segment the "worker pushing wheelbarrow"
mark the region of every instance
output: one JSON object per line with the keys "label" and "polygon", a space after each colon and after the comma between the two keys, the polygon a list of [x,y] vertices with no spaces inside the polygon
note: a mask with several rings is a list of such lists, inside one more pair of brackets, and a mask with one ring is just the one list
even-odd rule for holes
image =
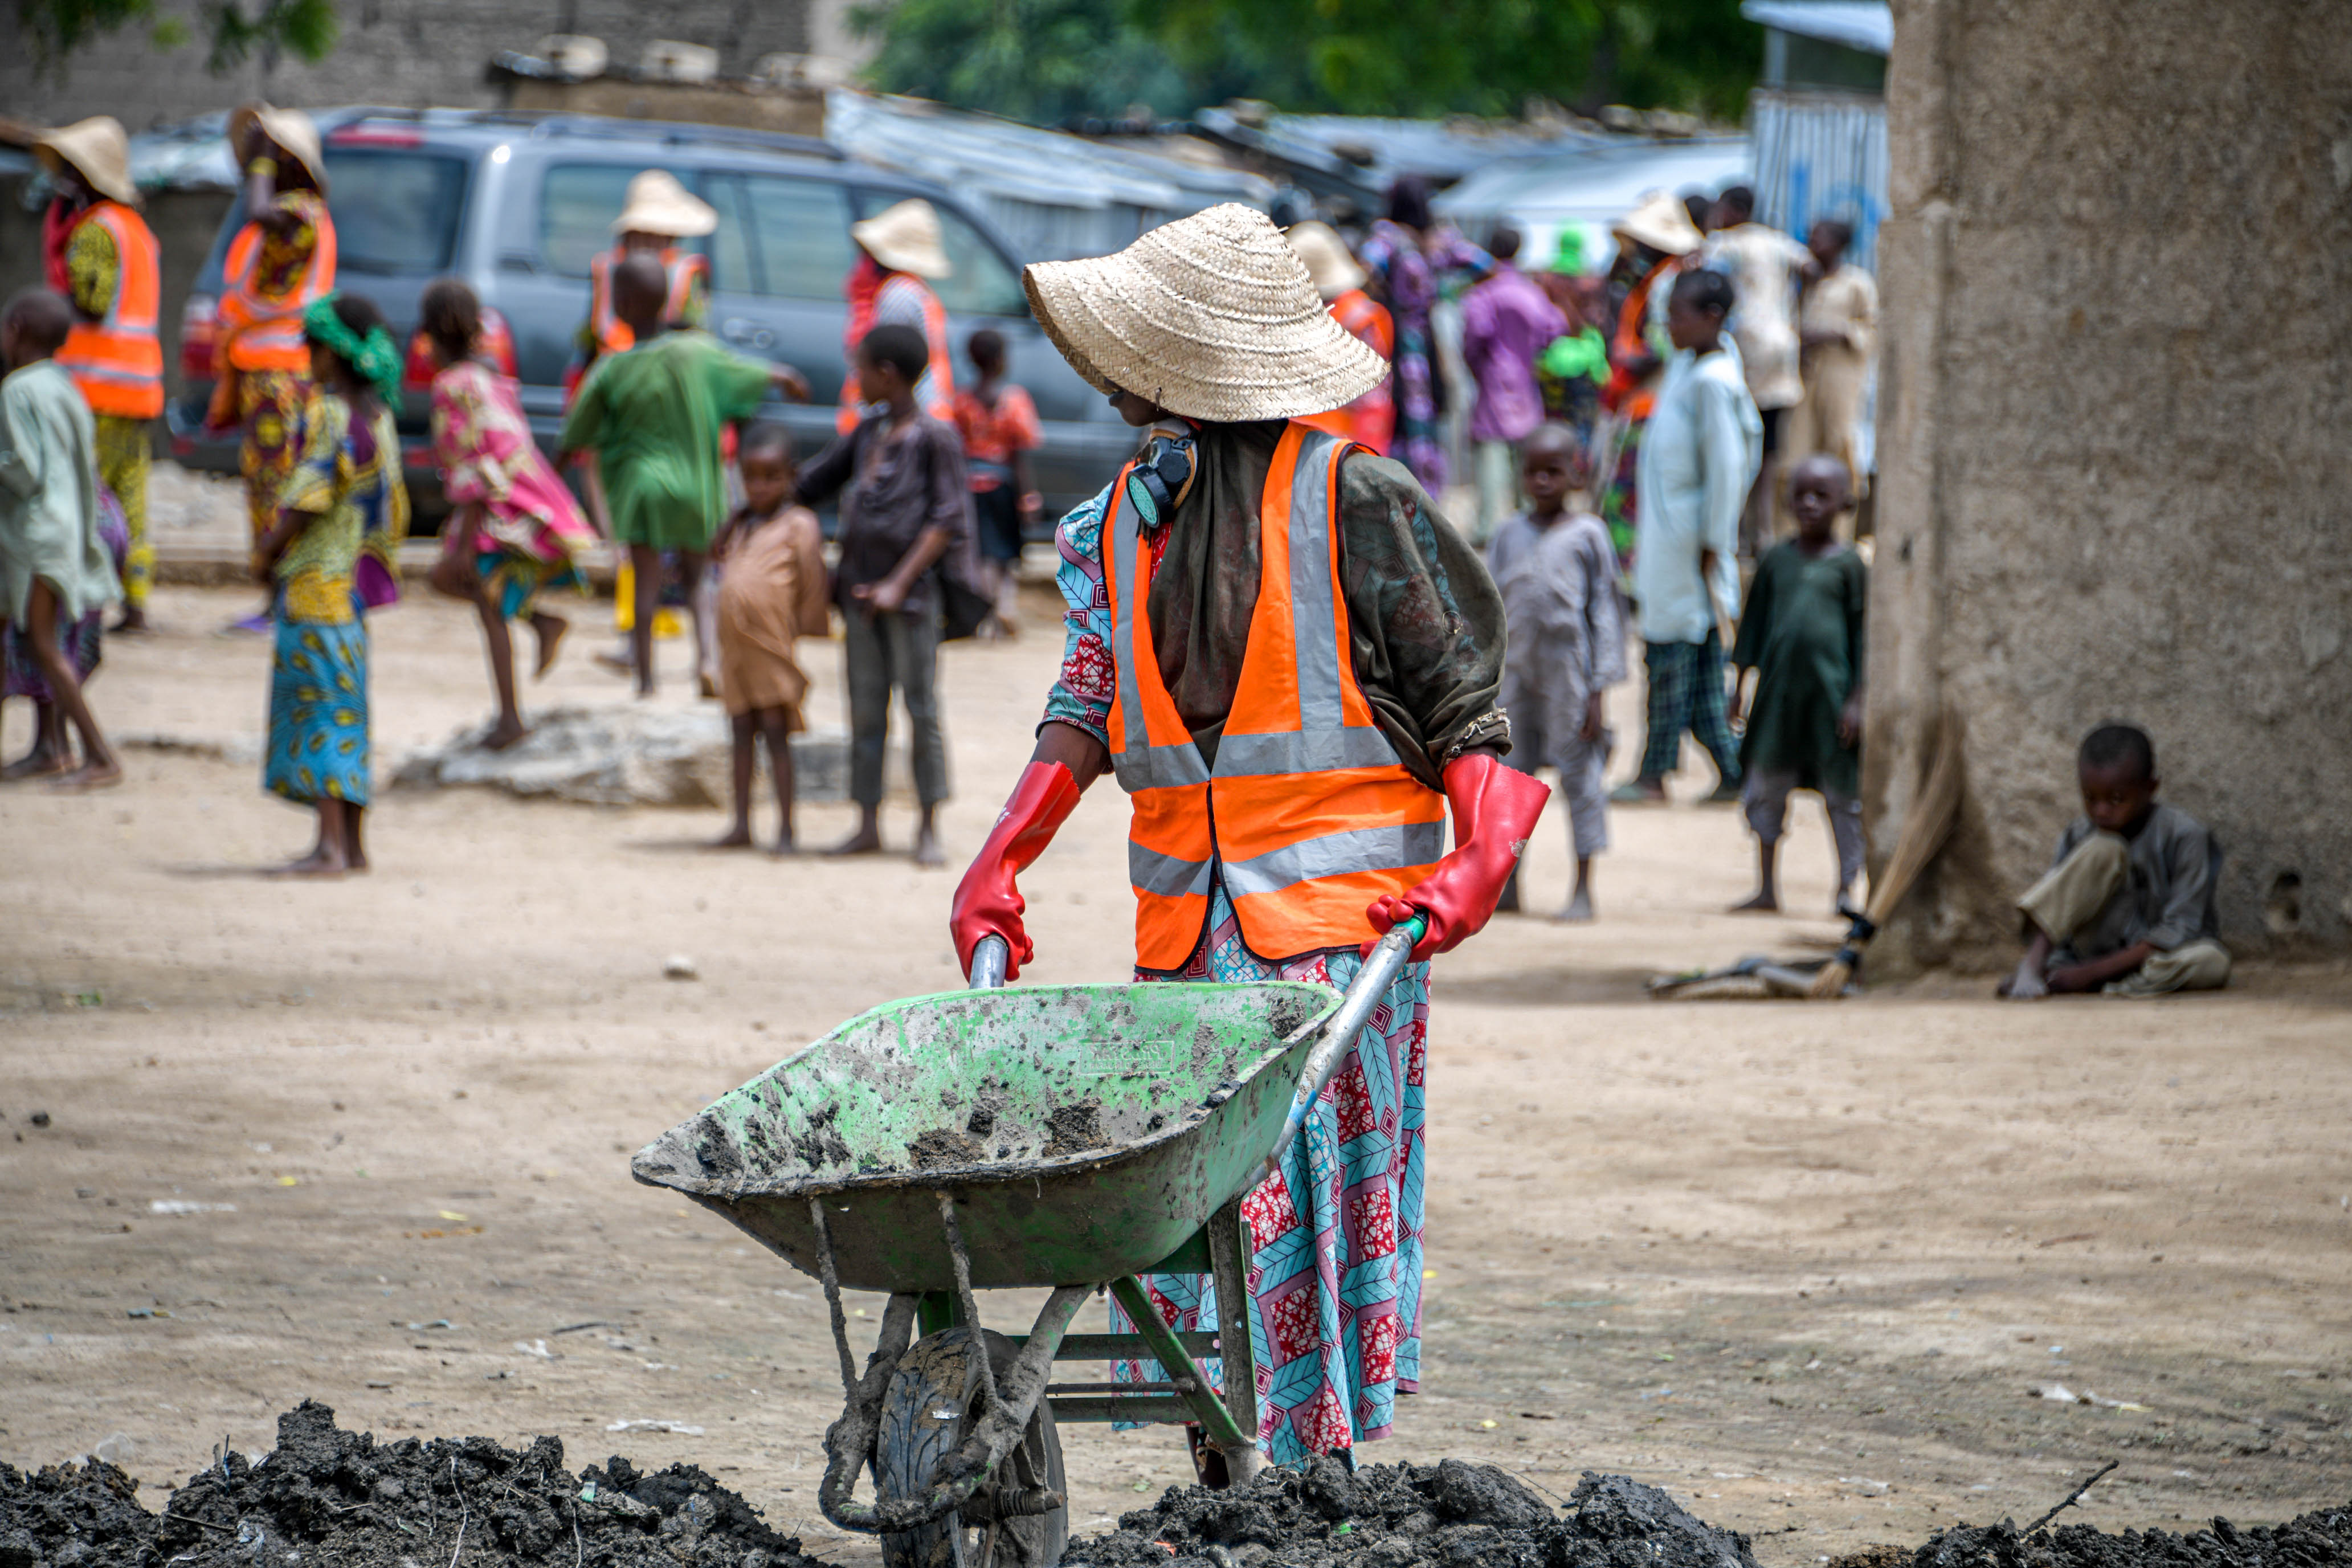
{"label": "worker pushing wheelbarrow", "polygon": [[[1390,374],[1386,363],[1331,321],[1282,235],[1258,212],[1226,205],[1155,230],[1113,258],[1031,266],[1027,291],[1047,334],[1145,437],[1140,455],[1059,527],[1069,641],[1030,763],[955,896],[951,926],[965,972],[982,987],[1033,958],[1016,885],[1096,778],[1112,772],[1133,802],[1129,863],[1137,908],[1136,985],[959,994],[880,1008],[719,1102],[638,1156],[637,1176],[692,1194],[827,1283],[850,1407],[830,1433],[822,1507],[836,1525],[882,1533],[887,1560],[934,1568],[1010,1554],[1044,1568],[1066,1531],[1055,1420],[1182,1421],[1207,1485],[1386,1435],[1396,1393],[1418,1386],[1427,962],[1484,926],[1549,795],[1503,763],[1502,607],[1482,564],[1403,467],[1295,421],[1349,402]],[[1025,1340],[979,1335],[973,1289],[1048,1282],[1057,1287]],[[836,1305],[842,1284],[892,1292],[876,1354],[857,1375]],[[1110,1382],[1046,1386],[1055,1356],[1113,1361]],[[1112,1295],[1112,1335],[1069,1334],[1078,1305],[1098,1286]],[[849,1496],[871,1463],[877,1502]]]}

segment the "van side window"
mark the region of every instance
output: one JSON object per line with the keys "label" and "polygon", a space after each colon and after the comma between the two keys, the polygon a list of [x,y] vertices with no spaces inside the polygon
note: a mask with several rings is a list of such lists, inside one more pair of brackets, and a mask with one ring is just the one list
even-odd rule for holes
{"label": "van side window", "polygon": [[716,290],[811,300],[838,300],[856,256],[847,230],[849,216],[844,188],[834,183],[740,173],[713,176],[708,194],[720,217],[710,245]]}
{"label": "van side window", "polygon": [[[586,279],[596,253],[612,248],[617,238],[611,226],[624,207],[628,182],[646,166],[642,163],[565,163],[548,166],[541,182],[540,245],[542,258],[558,275]],[[700,183],[691,171],[678,174],[689,191]],[[703,240],[684,241],[687,249],[704,249]]]}
{"label": "van side window", "polygon": [[1018,276],[971,223],[953,210],[939,208],[942,245],[955,269],[950,277],[932,282],[932,288],[944,307],[951,312],[1018,317],[1028,313],[1026,296]]}

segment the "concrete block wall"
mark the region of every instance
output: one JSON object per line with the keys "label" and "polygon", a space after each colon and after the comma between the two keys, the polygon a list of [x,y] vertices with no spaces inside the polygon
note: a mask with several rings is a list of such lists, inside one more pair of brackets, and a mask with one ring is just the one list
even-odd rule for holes
{"label": "concrete block wall", "polygon": [[2079,809],[2072,758],[2082,733],[2103,720],[2135,721],[2154,735],[2168,798],[2210,823],[2229,856],[2220,899],[2225,938],[2240,953],[2352,950],[2352,34],[2327,0],[1899,0],[1888,88],[1893,208],[1881,239],[1885,320],[1865,793],[1875,864],[1892,852],[1937,715],[1948,701],[1966,731],[1968,795],[1956,840],[1873,957],[1882,972],[1924,963],[1990,963],[2014,951],[2013,896],[2045,867],[2055,836]]}
{"label": "concrete block wall", "polygon": [[158,0],[157,14],[184,23],[194,42],[159,53],[136,26],[107,37],[73,57],[64,76],[36,78],[29,46],[0,52],[0,101],[14,119],[56,124],[99,113],[112,113],[133,131],[229,107],[257,96],[289,108],[367,103],[401,107],[494,107],[499,97],[484,74],[489,58],[502,49],[528,50],[545,34],[565,31],[593,34],[606,41],[615,65],[634,66],[644,45],[658,37],[717,47],[724,72],[740,74],[771,51],[808,52],[814,37],[840,38],[841,0],[339,0],[342,32],[337,47],[319,65],[253,59],[220,77],[205,70],[205,26],[198,0]]}

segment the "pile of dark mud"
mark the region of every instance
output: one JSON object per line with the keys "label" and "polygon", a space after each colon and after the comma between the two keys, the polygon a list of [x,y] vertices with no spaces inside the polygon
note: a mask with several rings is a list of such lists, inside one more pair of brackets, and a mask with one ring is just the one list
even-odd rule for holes
{"label": "pile of dark mud", "polygon": [[[1122,1515],[1118,1531],[1068,1543],[1064,1568],[1757,1568],[1748,1537],[1707,1526],[1654,1487],[1587,1471],[1562,1510],[1499,1468],[1451,1459],[1433,1467],[1379,1466],[1354,1471],[1327,1458],[1302,1474],[1270,1469],[1247,1487],[1220,1493],[1192,1487],[1170,1489],[1154,1507]],[[1832,1568],[2335,1568],[2352,1563],[2352,1502],[2271,1528],[2238,1528],[2223,1518],[2189,1534],[2126,1531],[2113,1534],[2076,1524],[2022,1534],[2010,1522],[1943,1531],[1919,1548],[1881,1546],[1832,1563]]]}
{"label": "pile of dark mud", "polygon": [[1959,1527],[1938,1534],[1921,1549],[1895,1559],[1900,1568],[2337,1568],[2352,1562],[2352,1502],[2343,1507],[2316,1510],[2277,1526],[2239,1528],[2221,1516],[2189,1534],[2126,1530],[2112,1534],[2084,1525],[2061,1526],[2025,1536],[2010,1521],[1989,1527]]}
{"label": "pile of dark mud", "polygon": [[1327,1457],[1303,1473],[1268,1468],[1248,1486],[1217,1493],[1195,1487],[1171,1489],[1155,1507],[1122,1515],[1117,1531],[1069,1543],[1064,1563],[1096,1568],[1758,1568],[1746,1537],[1707,1527],[1659,1490],[1622,1477],[1584,1476],[1563,1513],[1526,1484],[1495,1468],[1449,1458],[1433,1467],[1377,1465],[1354,1471]]}
{"label": "pile of dark mud", "polygon": [[518,1453],[484,1437],[385,1442],[339,1429],[330,1407],[309,1401],[279,1417],[278,1447],[253,1461],[228,1452],[173,1493],[160,1515],[140,1506],[131,1479],[106,1461],[47,1468],[30,1477],[0,1464],[0,1568],[444,1568],[444,1564],[640,1568],[822,1568],[793,1539],[777,1535],[742,1498],[689,1465],[646,1474],[618,1457],[574,1475],[563,1469],[561,1440],[543,1436]]}

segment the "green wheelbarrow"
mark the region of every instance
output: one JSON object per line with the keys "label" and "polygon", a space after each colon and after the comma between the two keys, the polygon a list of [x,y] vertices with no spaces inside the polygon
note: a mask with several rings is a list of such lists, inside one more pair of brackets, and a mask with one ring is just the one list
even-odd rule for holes
{"label": "green wheelbarrow", "polygon": [[[1246,1331],[1180,1332],[1161,1324],[1137,1277],[1160,1271],[1213,1274],[1222,1312],[1245,1300],[1249,1246],[1240,1200],[1271,1173],[1422,933],[1415,919],[1383,938],[1344,996],[1326,985],[1164,984],[1003,989],[1003,943],[987,937],[973,956],[974,990],[897,1001],[863,1015],[715,1102],[634,1156],[635,1179],[687,1194],[823,1283],[845,1387],[845,1413],[827,1430],[820,1510],[838,1528],[879,1535],[887,1568],[1053,1568],[1069,1523],[1056,1422],[1197,1423],[1239,1482],[1259,1465],[1254,1358]],[[1029,1334],[1010,1337],[982,1329],[976,1290],[1051,1286]],[[877,1344],[861,1375],[848,1340],[843,1288],[888,1293]],[[1166,1381],[1051,1383],[1055,1362],[1156,1360]],[[1106,1288],[1139,1331],[1130,1334],[1071,1334],[1080,1304]],[[1223,1358],[1222,1398],[1195,1358]],[[875,1500],[852,1497],[869,1467]]]}

